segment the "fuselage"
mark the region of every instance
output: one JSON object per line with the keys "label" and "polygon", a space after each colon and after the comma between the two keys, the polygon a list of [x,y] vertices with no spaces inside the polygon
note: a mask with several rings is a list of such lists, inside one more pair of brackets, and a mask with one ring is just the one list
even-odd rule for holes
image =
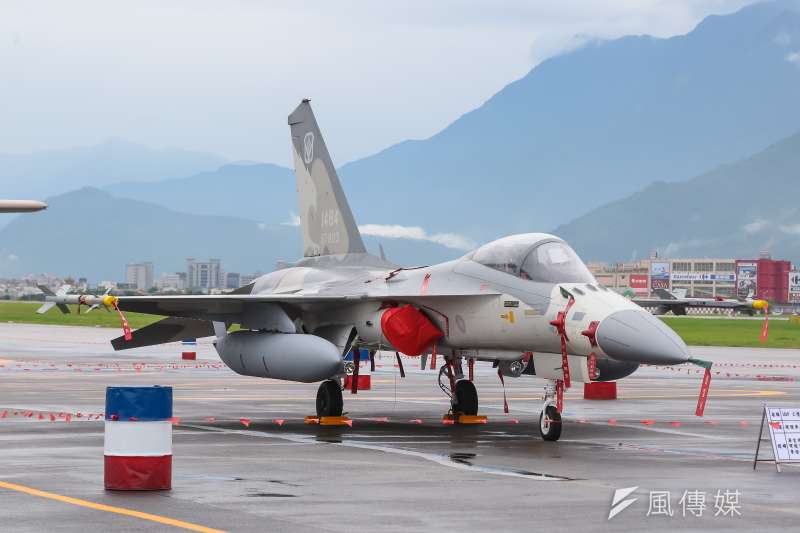
{"label": "fuselage", "polygon": [[[253,294],[342,295],[348,299],[324,308],[297,309],[294,316],[304,331],[313,332],[323,327],[350,325],[356,327],[360,344],[378,349],[394,349],[382,333],[380,315],[388,304],[409,303],[419,307],[445,334],[436,348],[492,360],[515,360],[527,353],[560,353],[561,337],[551,322],[570,305],[564,326],[570,355],[587,356],[593,352],[599,357],[624,355],[621,360],[643,363],[683,363],[688,356],[685,346],[675,334],[646,311],[617,293],[597,283],[575,256],[562,240],[548,234],[528,234],[505,238],[517,245],[520,261],[510,257],[507,264],[486,263],[485,257],[492,255],[483,247],[458,259],[426,267],[401,268],[369,254],[308,258],[295,265],[263,276],[255,282]],[[563,259],[564,281],[559,281],[559,270],[540,263],[528,268],[548,272],[528,273],[522,267],[528,257],[544,246],[557,259]],[[622,331],[611,315],[634,317],[641,332],[641,349],[631,345],[638,333]],[[594,322],[601,340],[605,329],[617,336],[593,346],[590,337],[583,334]],[[656,352],[644,345],[656,343]],[[614,328],[603,326],[614,321]],[[655,334],[664,337],[660,343]]]}

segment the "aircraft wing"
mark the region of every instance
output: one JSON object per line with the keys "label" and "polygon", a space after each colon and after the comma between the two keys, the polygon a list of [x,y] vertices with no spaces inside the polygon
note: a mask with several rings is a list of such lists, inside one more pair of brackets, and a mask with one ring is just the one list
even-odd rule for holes
{"label": "aircraft wing", "polygon": [[117,304],[122,311],[177,317],[224,321],[226,316],[240,314],[248,304],[275,303],[283,306],[305,308],[316,306],[325,306],[334,307],[338,305],[366,301],[389,301],[414,302],[446,298],[467,297],[477,298],[495,296],[495,293],[466,294],[371,294],[367,293],[347,295],[323,294],[289,294],[250,295],[245,294],[145,296],[117,296]]}
{"label": "aircraft wing", "polygon": [[411,294],[407,295],[395,294],[325,295],[303,294],[279,294],[261,295],[239,294],[206,295],[143,296],[118,297],[116,301],[120,310],[148,314],[160,315],[168,317],[132,332],[132,337],[129,341],[122,336],[111,340],[115,351],[213,335],[212,321],[226,322],[245,311],[247,306],[262,303],[272,303],[287,307],[307,308],[324,306],[333,307],[345,304],[367,301],[381,302],[388,301],[420,304],[431,303],[444,298],[480,298],[495,297],[496,293],[481,293],[479,294],[443,294],[427,295]]}
{"label": "aircraft wing", "polygon": [[223,294],[219,295],[184,295],[152,296],[121,296],[117,298],[118,307],[123,311],[178,317],[207,319],[208,320],[224,320],[225,315],[241,314],[247,304],[272,303],[300,306],[316,304],[352,301],[360,299],[356,297],[333,295],[305,295],[289,294],[267,295]]}

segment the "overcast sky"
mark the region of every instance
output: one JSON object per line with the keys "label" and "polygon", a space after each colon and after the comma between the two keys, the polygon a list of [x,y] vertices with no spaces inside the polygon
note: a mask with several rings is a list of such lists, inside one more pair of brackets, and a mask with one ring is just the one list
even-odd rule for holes
{"label": "overcast sky", "polygon": [[732,12],[753,0],[530,0],[342,1],[276,2],[241,0],[142,1],[128,2],[61,0],[35,2],[8,0],[0,2],[0,152],[10,153],[93,144],[117,136],[155,147],[173,146],[217,153],[235,160],[246,159],[291,164],[286,116],[303,96],[311,98],[336,164],[363,157],[404,139],[429,137],[543,60],[592,38],[612,38],[629,34],[675,35],[687,32],[706,15]]}

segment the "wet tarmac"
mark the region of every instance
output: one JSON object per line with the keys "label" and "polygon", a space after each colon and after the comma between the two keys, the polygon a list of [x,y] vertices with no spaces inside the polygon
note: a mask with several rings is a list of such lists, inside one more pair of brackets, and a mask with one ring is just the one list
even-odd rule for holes
{"label": "wet tarmac", "polygon": [[[800,352],[791,350],[696,348],[692,355],[716,362],[705,418],[693,416],[702,377],[695,367],[645,368],[620,383],[618,401],[586,401],[579,386],[566,393],[563,434],[557,443],[542,442],[537,428],[543,382],[532,378],[506,379],[510,414],[503,414],[503,391],[492,368],[478,364],[475,379],[487,425],[455,426],[441,423],[449,402],[437,386],[435,371],[419,371],[417,360],[405,359],[407,378],[401,379],[391,357],[379,359],[370,390],[344,396],[352,427],[306,426],[302,417],[313,414],[316,386],[240,377],[221,366],[209,342],[200,342],[197,361],[181,361],[179,344],[114,353],[107,342],[119,332],[105,329],[1,324],[0,329],[0,455],[0,531],[235,531],[534,531],[546,529],[650,530],[797,529],[800,519],[796,499],[800,485],[800,468],[788,466],[780,474],[766,461],[754,473],[752,463],[763,405],[799,405]],[[103,488],[103,406],[106,385],[173,385],[176,422],[173,431],[173,489],[168,492],[106,492]],[[609,521],[614,490],[633,487],[631,504]],[[764,440],[763,458],[771,457],[771,446]]]}

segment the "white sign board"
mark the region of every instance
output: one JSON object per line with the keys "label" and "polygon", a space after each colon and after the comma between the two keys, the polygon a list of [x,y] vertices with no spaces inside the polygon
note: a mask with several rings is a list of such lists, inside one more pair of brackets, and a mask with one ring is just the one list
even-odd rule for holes
{"label": "white sign board", "polygon": [[793,272],[789,272],[788,288],[789,292],[789,301],[795,303],[800,302],[800,272]]}
{"label": "white sign board", "polygon": [[767,418],[775,459],[779,462],[800,462],[800,407],[771,407],[767,406]]}
{"label": "white sign board", "polygon": [[[762,412],[762,420],[757,443],[753,466],[755,470],[758,462],[763,461],[773,462],[780,473],[780,463],[800,463],[800,406],[769,406],[765,405]],[[774,456],[773,460],[759,459],[759,452],[765,423],[767,425],[773,449]]]}

